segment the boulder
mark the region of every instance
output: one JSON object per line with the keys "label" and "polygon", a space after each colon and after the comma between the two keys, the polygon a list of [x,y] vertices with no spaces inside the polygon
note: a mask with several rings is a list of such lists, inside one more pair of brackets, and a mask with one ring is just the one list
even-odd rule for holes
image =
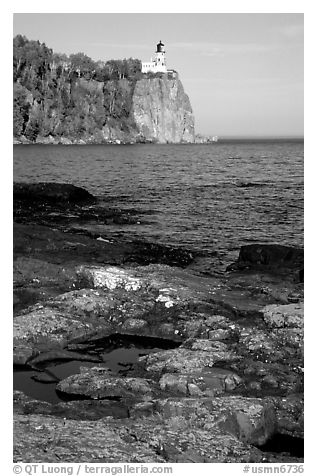
{"label": "boulder", "polygon": [[38,306],[35,310],[14,317],[13,328],[13,333],[14,339],[18,339],[35,342],[43,338],[57,342],[63,342],[66,338],[74,337],[82,331],[86,331],[90,328],[71,316],[49,308],[43,308],[42,306]]}
{"label": "boulder", "polygon": [[214,341],[209,342],[214,345],[206,349],[192,350],[180,347],[175,349],[154,353],[139,359],[145,366],[146,370],[150,372],[171,373],[179,372],[183,374],[197,372],[204,370],[205,367],[210,368],[218,361],[225,361],[232,362],[238,357],[222,343],[220,347],[215,345]]}
{"label": "boulder", "polygon": [[82,266],[78,268],[77,273],[80,277],[88,279],[87,280],[93,288],[106,288],[110,290],[113,290],[117,288],[122,288],[128,291],[136,291],[140,289],[142,285],[141,279],[135,277],[131,271],[123,269],[116,267],[92,267]]}
{"label": "boulder", "polygon": [[283,434],[298,438],[304,438],[304,399],[303,394],[293,394],[283,397],[270,397],[268,400],[272,402],[274,406],[276,411],[277,423],[277,431],[279,434]]}
{"label": "boulder", "polygon": [[159,382],[160,388],[164,391],[173,392],[171,393],[187,396],[213,396],[223,394],[224,392],[233,390],[242,383],[242,379],[235,373],[231,371],[217,368],[213,368],[200,372],[187,374],[169,373],[164,373]]}
{"label": "boulder", "polygon": [[258,446],[265,444],[271,438],[275,431],[276,427],[276,413],[273,405],[260,399],[256,399],[239,397],[216,399],[212,401],[212,408],[219,410],[219,417],[217,423],[220,428],[234,435],[240,440]]}
{"label": "boulder", "polygon": [[247,245],[241,247],[238,260],[236,264],[241,269],[247,267],[253,269],[260,267],[283,268],[297,269],[298,271],[303,268],[304,262],[304,253],[303,249],[294,247],[276,244],[253,244]]}
{"label": "boulder", "polygon": [[128,377],[124,378],[112,376],[108,369],[101,367],[94,367],[89,369],[82,368],[80,374],[72,375],[59,382],[56,389],[60,392],[74,396],[78,396],[95,399],[102,399],[129,398],[137,398],[150,397],[152,392],[151,388],[150,381],[145,379]]}
{"label": "boulder", "polygon": [[24,183],[20,182],[15,184],[14,182],[13,193],[14,200],[18,200],[40,202],[70,202],[74,203],[91,202],[95,202],[95,198],[86,190],[72,184],[42,182],[44,183]]}
{"label": "boulder", "polygon": [[279,305],[269,305],[263,308],[262,311],[264,320],[268,326],[276,328],[303,328],[304,322],[304,303],[293,303],[295,304]]}
{"label": "boulder", "polygon": [[194,260],[196,255],[193,251],[179,247],[175,247],[152,242],[140,241],[135,240],[133,243],[133,251],[131,257],[131,261],[134,261],[140,265],[145,266],[155,263],[159,263],[163,265],[175,266],[185,268],[191,264]]}
{"label": "boulder", "polygon": [[224,435],[231,434],[244,443],[255,445],[261,445],[270,439],[275,432],[277,423],[275,410],[273,402],[259,398],[250,398],[239,396],[221,396],[210,398],[169,398],[155,401],[155,408],[165,419],[170,421],[176,418],[183,419],[187,422],[191,422],[194,427],[203,429],[207,431],[212,431],[216,428],[222,430]]}

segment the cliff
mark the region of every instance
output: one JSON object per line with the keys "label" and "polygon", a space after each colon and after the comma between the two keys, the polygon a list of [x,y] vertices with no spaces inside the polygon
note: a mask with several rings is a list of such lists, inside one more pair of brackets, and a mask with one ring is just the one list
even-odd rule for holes
{"label": "cliff", "polygon": [[142,74],[140,70],[140,61],[133,59],[119,61],[111,60],[106,63],[95,63],[83,54],[72,55],[68,58],[60,58],[43,44],[28,40],[24,37],[19,36],[14,39],[14,106],[13,110],[14,140],[18,143],[128,143],[143,142],[176,143],[195,141],[194,118],[189,99],[178,77],[161,74]]}
{"label": "cliff", "polygon": [[141,134],[148,139],[162,143],[169,142],[173,143],[188,142],[194,142],[195,135],[194,126],[194,117],[188,96],[185,94],[183,86],[179,79],[174,79],[170,80],[165,77],[164,78],[144,79],[137,81],[133,96],[133,117],[137,127]]}
{"label": "cliff", "polygon": [[148,78],[132,81],[125,79],[101,82],[79,78],[71,86],[60,80],[55,91],[57,97],[55,101],[46,96],[40,103],[34,93],[17,82],[14,87],[15,99],[16,104],[23,96],[24,109],[28,111],[26,117],[21,116],[21,107],[15,107],[14,125],[15,137],[16,141],[43,143],[116,143],[147,142],[170,143],[193,142],[195,137],[194,126],[194,118],[189,99],[179,79],[168,79],[166,75],[160,78]]}

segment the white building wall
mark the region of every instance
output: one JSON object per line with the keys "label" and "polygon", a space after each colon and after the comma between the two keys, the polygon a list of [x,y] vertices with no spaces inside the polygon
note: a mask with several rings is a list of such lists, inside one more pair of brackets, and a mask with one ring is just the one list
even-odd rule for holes
{"label": "white building wall", "polygon": [[151,72],[155,73],[160,72],[166,73],[167,72],[165,56],[165,53],[160,52],[156,52],[155,55],[154,60],[150,62],[142,62],[142,73],[146,73]]}
{"label": "white building wall", "polygon": [[154,70],[156,66],[157,65],[153,62],[142,62],[142,73],[146,73]]}

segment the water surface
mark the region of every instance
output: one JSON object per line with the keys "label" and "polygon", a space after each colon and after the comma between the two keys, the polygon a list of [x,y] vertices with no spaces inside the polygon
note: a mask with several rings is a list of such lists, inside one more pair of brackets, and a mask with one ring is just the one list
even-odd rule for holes
{"label": "water surface", "polygon": [[[230,141],[207,145],[96,145],[78,146],[22,145],[14,146],[14,180],[30,182],[47,181],[71,183],[85,188],[98,197],[105,206],[140,213],[140,223],[125,225],[98,225],[99,233],[129,236],[188,247],[199,251],[220,252],[225,256],[236,255],[241,245],[254,242],[277,243],[299,246],[303,246],[303,141]],[[142,221],[143,213],[148,217]]]}

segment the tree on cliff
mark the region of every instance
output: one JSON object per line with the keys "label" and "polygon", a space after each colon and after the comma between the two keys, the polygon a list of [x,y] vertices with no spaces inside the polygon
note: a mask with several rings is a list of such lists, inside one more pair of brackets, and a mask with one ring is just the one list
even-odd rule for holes
{"label": "tree on cliff", "polygon": [[77,53],[69,56],[62,54],[55,53],[42,42],[29,40],[24,36],[18,35],[13,39],[14,119],[14,137],[24,136],[34,142],[38,136],[45,137],[50,135],[60,137],[79,138],[95,134],[97,130],[101,131],[106,124],[125,130],[135,126],[130,117],[132,106],[132,96],[136,80],[142,77],[140,60],[131,58],[122,60],[94,61],[88,56],[83,53]]}
{"label": "tree on cliff", "polygon": [[89,57],[83,53],[79,53],[70,55],[69,59],[70,61],[71,69],[72,71],[76,71],[78,73],[78,77],[83,77],[88,80],[93,78],[94,72],[96,68],[96,63]]}
{"label": "tree on cliff", "polygon": [[109,60],[104,64],[100,66],[97,65],[94,78],[99,81],[104,81],[122,79],[126,79],[135,80],[140,78],[141,70],[141,61],[137,59],[129,58],[130,59],[118,60]]}
{"label": "tree on cliff", "polygon": [[33,77],[37,77],[42,80],[44,79],[45,75],[49,69],[49,66],[52,60],[53,52],[52,50],[46,47],[45,43],[42,44],[38,41],[29,41],[25,36],[17,35],[13,41],[13,61],[14,81],[22,77],[23,73],[33,74]]}
{"label": "tree on cliff", "polygon": [[25,125],[28,121],[29,115],[30,104],[28,100],[28,91],[18,83],[14,85],[14,91],[13,116],[14,136],[18,137],[24,134]]}

